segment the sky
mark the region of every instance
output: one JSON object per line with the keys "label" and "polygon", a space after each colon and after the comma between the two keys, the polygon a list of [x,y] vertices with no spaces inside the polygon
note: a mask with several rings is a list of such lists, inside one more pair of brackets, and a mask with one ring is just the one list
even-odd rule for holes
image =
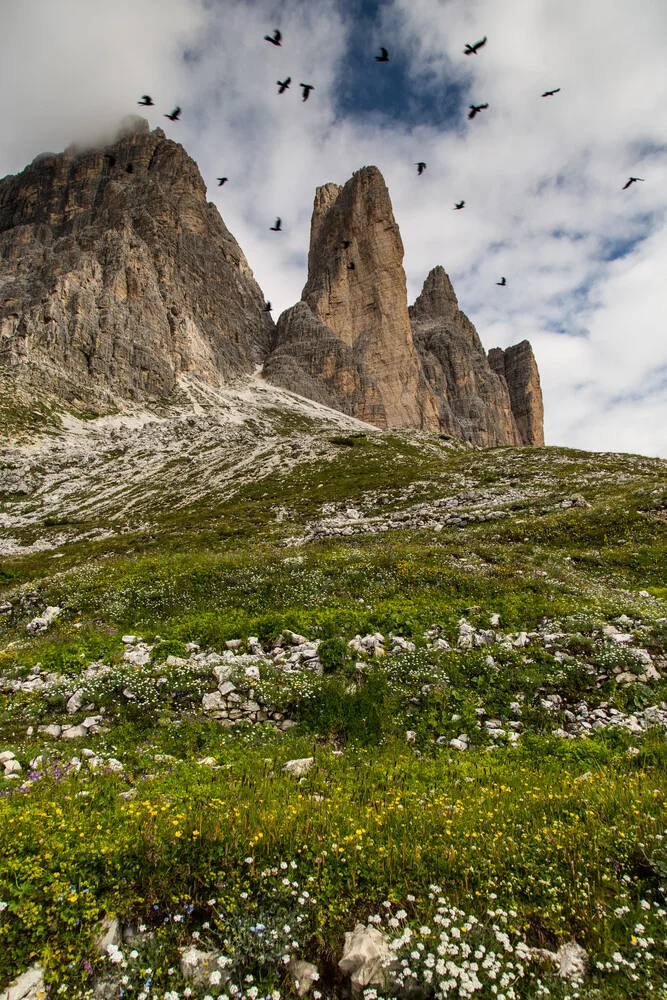
{"label": "sky", "polygon": [[[530,339],[542,375],[547,443],[591,450],[633,452],[667,458],[667,5],[657,0],[373,0],[117,0],[109,5],[82,0],[23,0],[0,6],[0,176],[18,172],[39,153],[110,140],[124,114],[139,112],[138,97],[149,92],[157,104],[145,116],[186,148],[199,165],[211,198],[239,242],[276,317],[299,298],[306,278],[309,229],[315,187],[331,180],[343,184],[359,166],[374,164],[385,174],[404,245],[409,301],[414,301],[430,269],[440,263],[453,280],[461,309],[474,321],[486,350]],[[488,42],[476,55],[464,56],[464,47],[486,36]],[[466,116],[472,102],[490,105],[471,122]],[[263,40],[277,27],[284,36],[280,48]],[[175,124],[163,115],[178,103],[184,111]],[[289,75],[293,85],[280,97],[275,83]],[[314,85],[308,102],[301,101],[301,81]],[[278,214],[284,222],[281,235],[268,230]],[[375,62],[381,45],[389,49],[389,63]],[[628,176],[645,178],[623,191]],[[557,87],[561,93],[543,99],[542,92]],[[221,174],[230,177],[223,189],[215,184]],[[420,178],[414,163],[428,163]]]}

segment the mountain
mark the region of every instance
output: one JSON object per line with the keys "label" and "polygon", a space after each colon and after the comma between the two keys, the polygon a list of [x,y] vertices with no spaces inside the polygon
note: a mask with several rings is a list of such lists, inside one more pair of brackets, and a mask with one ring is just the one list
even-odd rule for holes
{"label": "mountain", "polygon": [[125,122],[116,142],[106,148],[41,155],[20,174],[0,180],[0,371],[5,387],[44,392],[81,407],[113,407],[123,400],[167,400],[184,372],[214,384],[253,370],[266,353],[273,324],[244,255],[207,196],[197,166],[180,145],[167,139],[160,128],[150,132],[147,121],[134,117]]}
{"label": "mountain", "polygon": [[327,184],[316,191],[311,227],[308,274],[301,301],[280,316],[263,372],[267,379],[381,427],[413,427],[449,434],[481,446],[544,444],[542,398],[537,368],[528,342],[510,350],[512,362],[490,364],[474,326],[460,310],[449,278],[440,265],[432,270],[416,303],[408,309],[402,242],[386,185],[378,168],[371,166],[359,169],[345,185]]}
{"label": "mountain", "polygon": [[124,121],[116,141],[107,147],[40,155],[22,173],[0,180],[0,412],[6,424],[13,418],[7,407],[42,405],[44,400],[85,412],[110,412],[135,403],[167,405],[182,396],[184,377],[218,389],[261,366],[264,380],[379,428],[412,428],[449,435],[482,446],[543,444],[543,410],[538,370],[528,342],[486,356],[474,326],[459,309],[452,285],[442,267],[433,268],[416,303],[408,308],[402,241],[384,178],[374,165],[358,170],[345,185],[327,184],[317,189],[311,227],[307,280],[301,301],[284,313],[275,327],[243,253],[207,195],[198,167],[181,146],[137,116]]}

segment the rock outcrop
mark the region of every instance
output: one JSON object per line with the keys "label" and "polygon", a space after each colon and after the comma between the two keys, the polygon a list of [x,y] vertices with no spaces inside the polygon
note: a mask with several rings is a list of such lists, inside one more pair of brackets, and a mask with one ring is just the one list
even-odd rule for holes
{"label": "rock outcrop", "polygon": [[322,385],[328,403],[358,418],[381,427],[416,427],[436,431],[439,425],[437,403],[421,369],[421,365],[413,343],[407,306],[406,280],[402,265],[403,247],[384,180],[377,167],[363,167],[342,187],[331,183],[317,189],[312,220],[307,281],[300,303],[280,318],[273,350],[265,366],[266,377],[301,393],[314,383]]}
{"label": "rock outcrop", "polygon": [[445,433],[485,446],[520,445],[522,441],[512,410],[510,394],[505,379],[491,368],[476,330],[466,315],[459,310],[456,296],[449,278],[440,265],[429,273],[420,295],[409,311],[414,339],[426,377],[438,401],[440,429]]}
{"label": "rock outcrop", "polygon": [[545,445],[543,425],[544,413],[539,373],[530,342],[526,340],[505,349],[495,348],[490,351],[488,357],[489,364],[493,370],[504,377],[508,386],[512,410],[523,444],[541,446]]}
{"label": "rock outcrop", "polygon": [[212,203],[207,203],[205,186],[194,161],[159,129],[150,132],[147,121],[134,117],[125,123],[117,142],[106,148],[41,155],[21,173],[0,180],[0,376],[4,384],[47,393],[83,407],[116,406],[121,399],[167,399],[181,374],[187,371],[212,384],[251,370],[266,354],[273,324],[264,307],[264,299],[243,254]]}
{"label": "rock outcrop", "polygon": [[280,316],[263,373],[270,381],[380,427],[414,427],[448,434],[481,446],[543,444],[540,387],[533,356],[531,369],[522,345],[508,350],[519,353],[506,362],[507,372],[490,365],[478,335],[470,320],[460,311],[450,280],[441,266],[432,269],[415,304],[408,310],[402,245],[385,182],[376,167],[364,167],[342,187],[331,183],[317,189],[311,226],[308,277],[300,302]]}

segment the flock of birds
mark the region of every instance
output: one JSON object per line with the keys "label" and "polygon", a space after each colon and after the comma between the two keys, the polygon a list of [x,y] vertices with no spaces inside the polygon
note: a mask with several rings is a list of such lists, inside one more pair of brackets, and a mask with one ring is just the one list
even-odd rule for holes
{"label": "flock of birds", "polygon": [[[466,56],[475,55],[487,44],[487,35],[473,44],[467,43],[463,52]],[[480,113],[489,107],[489,103],[473,104],[469,105],[467,117],[471,121]],[[280,47],[282,43],[282,32],[276,28],[272,35],[265,35],[263,39],[276,47]],[[292,80],[290,76],[277,81],[278,95],[284,94],[290,87]],[[312,84],[300,82],[303,103],[308,100],[311,92],[315,88]],[[390,59],[388,51],[385,47],[380,47],[380,54],[375,56],[375,61],[379,63],[388,63]],[[174,123],[179,120],[182,110],[180,106],[176,106],[170,113],[164,115]],[[143,95],[138,104],[144,107],[151,107],[155,106],[150,95]],[[644,182],[643,178],[631,176],[621,189],[625,190],[637,182]],[[560,92],[561,87],[543,91],[541,98],[553,97]],[[416,161],[417,173],[420,177],[428,167],[425,161]],[[282,232],[282,219],[277,217],[273,226],[269,227],[272,232]],[[454,204],[454,211],[463,210],[466,201],[462,200]],[[228,180],[227,176],[217,178],[218,186],[223,186]],[[508,283],[504,276],[495,284],[504,288]],[[351,244],[349,240],[343,240],[343,249],[347,249]],[[347,266],[348,270],[355,270],[355,262],[350,262]],[[271,312],[271,302],[266,302],[266,311]]]}

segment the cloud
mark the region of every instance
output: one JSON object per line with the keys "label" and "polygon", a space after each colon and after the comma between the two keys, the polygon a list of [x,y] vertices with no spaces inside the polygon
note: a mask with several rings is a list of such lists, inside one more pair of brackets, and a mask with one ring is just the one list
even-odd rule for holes
{"label": "cloud", "polygon": [[[648,0],[623,5],[594,0],[575,6],[535,0],[499,5],[496,0],[387,0],[385,4],[255,0],[120,0],[105,6],[74,0],[25,0],[0,12],[0,112],[4,121],[0,173],[19,169],[38,152],[109,132],[145,91],[159,102],[149,119],[183,144],[196,159],[227,225],[239,241],[267,297],[281,310],[298,299],[305,280],[310,217],[315,186],[332,180],[342,184],[360,165],[376,163],[386,176],[404,243],[409,295],[414,300],[430,267],[443,263],[486,348],[531,339],[542,375],[548,443],[667,456],[667,338],[664,331],[667,312],[667,162],[660,89],[667,36],[667,8]],[[463,56],[464,45],[487,34],[489,42],[477,56]],[[465,105],[488,100],[489,109],[469,123]],[[184,109],[182,122],[172,125],[162,115],[178,102]],[[276,49],[262,38],[276,26],[283,30],[283,45]],[[381,43],[390,49],[391,63],[380,67],[373,59]],[[279,97],[275,81],[290,75],[291,90]],[[308,102],[301,102],[300,81],[316,85]],[[647,179],[626,191],[620,190],[630,173]],[[276,215],[283,217],[284,233],[268,232]],[[414,161],[427,161],[426,174],[417,178]],[[220,190],[214,179],[223,172],[231,180]],[[560,85],[561,93],[542,99],[542,91]],[[453,212],[454,200],[466,199],[465,211]],[[496,288],[499,275],[507,275],[507,288]]]}

